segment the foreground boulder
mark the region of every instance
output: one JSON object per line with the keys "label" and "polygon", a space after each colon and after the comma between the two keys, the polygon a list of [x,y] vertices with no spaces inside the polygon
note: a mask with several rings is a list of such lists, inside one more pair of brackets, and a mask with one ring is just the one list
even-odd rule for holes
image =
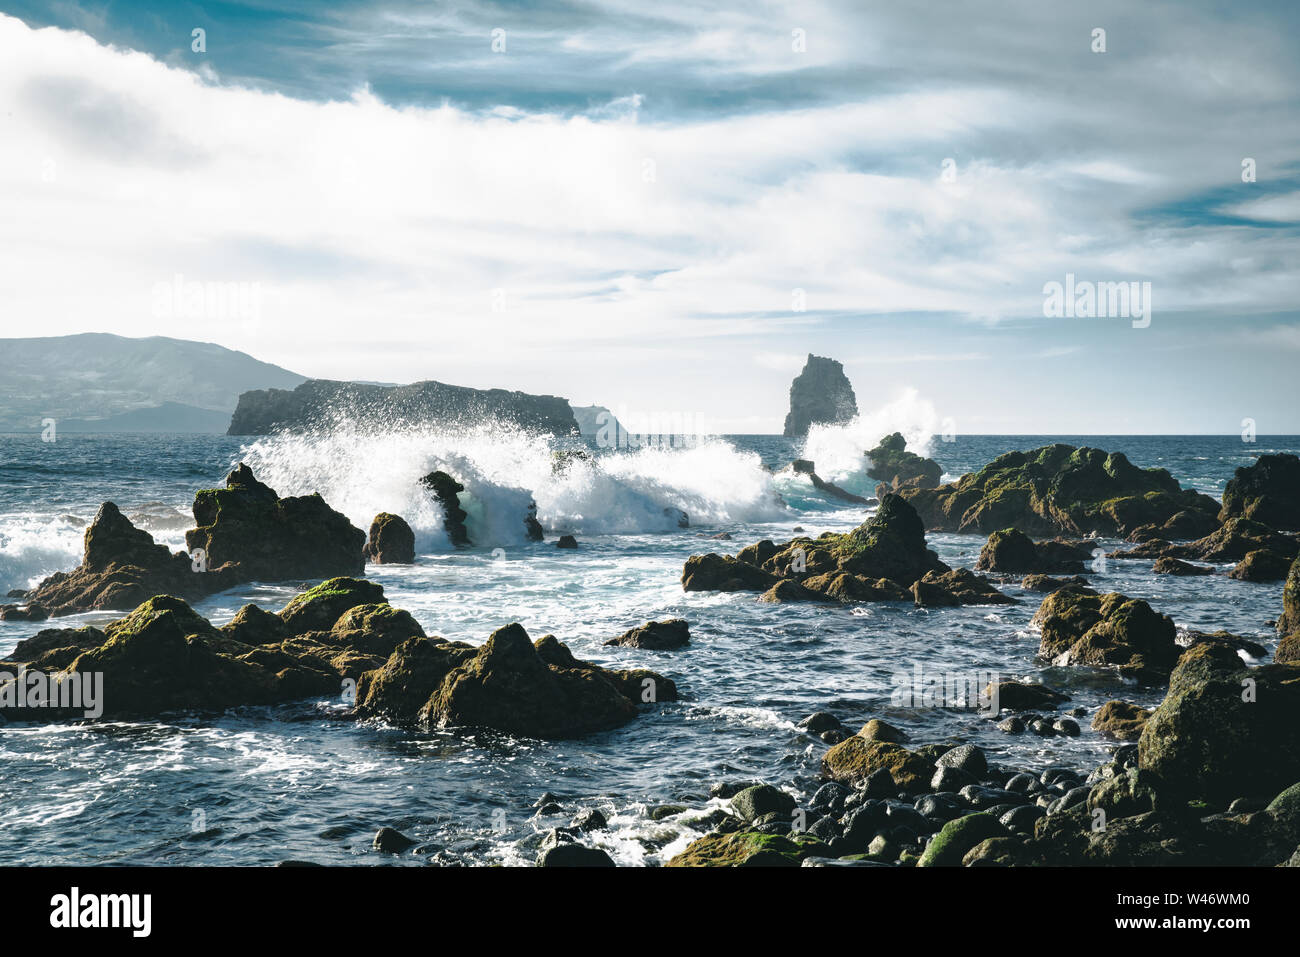
{"label": "foreground boulder", "polygon": [[186,533],[186,543],[191,552],[203,548],[209,569],[232,564],[239,581],[279,581],[298,578],[322,578],[338,575],[359,575],[363,573],[365,534],[350,523],[346,517],[329,506],[319,494],[280,498],[274,490],[257,480],[248,466],[242,463],[227,476],[226,488],[198,491],[192,508],[197,527]]}
{"label": "foreground boulder", "polygon": [[923,489],[936,488],[942,476],[942,469],[935,461],[906,450],[906,441],[901,433],[895,432],[881,440],[877,446],[865,453],[869,463],[866,475],[879,481],[876,492],[878,499],[888,492],[897,492],[903,489]]}
{"label": "foreground boulder", "polygon": [[1266,798],[1300,779],[1300,666],[1287,663],[1248,668],[1231,648],[1215,643],[1201,643],[1185,651],[1171,675],[1168,695],[1147,721],[1139,741],[1139,766],[1154,773],[1179,795],[1223,803],[1242,795]]}
{"label": "foreground boulder", "polygon": [[[378,584],[336,577],[296,597],[277,614],[246,606],[225,628],[216,629],[179,598],[158,595],[103,629],[48,629],[15,648],[13,660],[44,676],[43,697],[69,706],[32,708],[19,703],[16,670],[0,672],[0,717],[20,722],[91,718],[125,719],[151,717],[175,711],[217,711],[240,706],[274,704],[312,697],[349,697],[355,681],[355,715],[435,726],[484,727],[519,735],[547,738],[569,737],[621,725],[636,715],[639,704],[677,700],[673,681],[648,669],[614,670],[574,659],[567,647],[548,634],[533,645],[518,624],[499,630],[480,648],[427,636],[411,615],[388,605]],[[95,689],[96,712],[78,704],[70,689]]]}
{"label": "foreground boulder", "polygon": [[1220,506],[1210,497],[1182,487],[1165,469],[1138,469],[1122,454],[1056,444],[1025,452],[1010,452],[956,482],[933,489],[905,490],[901,492],[916,509],[927,529],[988,534],[1012,527],[1031,535],[1124,535],[1146,524],[1162,525],[1181,512],[1203,513],[1213,521]]}
{"label": "foreground boulder", "polygon": [[1283,611],[1277,622],[1277,630],[1284,635],[1300,631],[1300,556],[1291,563],[1284,588],[1283,605]]}
{"label": "foreground boulder", "polygon": [[[246,656],[255,649],[224,637],[180,599],[160,595],[140,605],[130,615],[105,627],[105,642],[92,649],[80,652],[65,668],[49,677],[54,687],[103,682],[99,717],[108,719],[148,717],[174,711],[219,710],[245,705],[265,705],[316,694],[337,692],[338,676],[299,662],[285,661],[278,668]],[[75,709],[0,709],[9,720],[46,720],[84,717]]]}
{"label": "foreground boulder", "polygon": [[1148,683],[1158,682],[1168,675],[1179,655],[1175,626],[1171,619],[1152,610],[1146,602],[1116,593],[1101,595],[1089,588],[1064,588],[1047,596],[1032,620],[1042,631],[1039,654],[1057,665],[1086,665],[1115,668],[1124,676]]}
{"label": "foreground boulder", "polygon": [[1261,455],[1253,465],[1237,468],[1234,477],[1226,485],[1223,496],[1223,504],[1219,516],[1221,523],[1237,517],[1244,518],[1281,530],[1300,531],[1300,458],[1293,454]]}
{"label": "foreground boulder", "polygon": [[[141,718],[182,710],[219,710],[239,706],[272,704],[312,697],[337,696],[344,691],[344,682],[382,666],[398,645],[425,632],[407,612],[389,606],[379,585],[359,579],[335,578],[297,596],[278,614],[247,604],[222,629],[215,628],[180,598],[164,595],[152,597],[124,617],[100,629],[48,629],[19,644],[11,657],[48,676],[54,688],[103,676],[103,712],[93,717]],[[83,717],[74,710],[41,710],[7,714],[13,720],[49,720]]]}
{"label": "foreground boulder", "polygon": [[376,564],[412,564],[415,559],[415,535],[409,524],[402,517],[385,512],[376,515],[369,529],[369,537],[364,549],[364,555],[367,560]]}
{"label": "foreground boulder", "polygon": [[358,716],[416,723],[425,727],[484,727],[526,737],[567,738],[620,726],[635,717],[638,704],[677,700],[674,682],[650,671],[619,671],[576,660],[564,645],[548,634],[533,645],[523,628],[515,623],[495,632],[481,648],[433,639],[412,639],[399,646],[382,667],[362,676],[358,684]]}

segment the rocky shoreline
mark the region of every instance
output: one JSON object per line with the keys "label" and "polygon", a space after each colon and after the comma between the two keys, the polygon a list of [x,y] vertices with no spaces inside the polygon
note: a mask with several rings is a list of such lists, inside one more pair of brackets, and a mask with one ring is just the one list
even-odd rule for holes
{"label": "rocky shoreline", "polygon": [[[1300,490],[1296,456],[1265,456],[1233,477],[1222,505],[1174,482],[1165,471],[1137,469],[1117,454],[1058,445],[1005,455],[954,484],[939,486],[933,469],[892,436],[869,454],[881,482],[876,512],[852,532],[754,543],[733,554],[695,554],[682,568],[683,591],[749,592],[770,604],[907,602],[928,609],[1015,603],[996,586],[1010,580],[1044,594],[1034,619],[1042,662],[1110,671],[1117,690],[1134,685],[1168,690],[1154,710],[1117,697],[1091,713],[1041,684],[997,680],[982,690],[983,717],[1004,733],[1053,737],[1097,733],[1115,742],[1110,760],[1092,768],[1054,767],[1038,772],[995,764],[978,746],[959,740],[915,743],[881,718],[852,733],[830,712],[817,712],[799,722],[813,747],[823,748],[820,786],[809,794],[768,782],[719,781],[704,804],[653,809],[700,834],[668,866],[1300,865]],[[187,552],[170,553],[106,502],[87,531],[80,567],[51,577],[0,615],[28,622],[84,610],[120,609],[129,613],[102,627],[44,628],[20,643],[0,666],[0,717],[7,721],[136,720],[178,711],[208,712],[309,699],[339,700],[341,720],[378,721],[415,728],[489,729],[523,738],[568,739],[628,724],[649,709],[681,699],[676,678],[643,668],[615,669],[577,659],[555,635],[533,640],[519,622],[497,629],[479,646],[432,636],[363,576],[366,564],[415,562],[413,533],[400,515],[378,514],[368,537],[317,496],[281,498],[241,464],[222,488],[197,492]],[[1125,536],[1133,546],[1102,558],[1156,560],[1156,574],[1187,558],[1236,563],[1231,574],[1243,582],[1286,579],[1273,664],[1259,643],[1224,632],[1179,634],[1172,620],[1142,599],[1091,588],[1099,534]],[[188,604],[246,581],[321,580],[275,612],[250,603],[218,629]],[[544,831],[534,849],[542,866],[608,866],[614,862],[587,838],[605,826],[599,810],[575,807],[573,823]],[[678,652],[673,664],[689,664],[691,625],[676,619],[642,625],[604,643],[621,649]],[[934,529],[986,533],[975,572],[943,563],[925,540]],[[97,675],[108,692],[93,717],[72,705],[31,710],[31,675],[41,676],[47,703]],[[422,481],[443,507],[452,542],[468,545],[454,477],[433,472]],[[387,827],[376,836],[375,850],[401,853],[407,838]],[[565,811],[552,799],[538,804],[551,816]]]}

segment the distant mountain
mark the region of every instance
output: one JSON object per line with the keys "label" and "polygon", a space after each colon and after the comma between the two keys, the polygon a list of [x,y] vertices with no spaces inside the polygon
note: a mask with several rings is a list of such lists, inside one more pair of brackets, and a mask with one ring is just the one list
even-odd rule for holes
{"label": "distant mountain", "polygon": [[564,398],[496,389],[483,390],[428,381],[390,387],[342,381],[308,380],[292,390],[270,389],[249,391],[241,395],[228,429],[228,435],[255,435],[283,431],[294,432],[331,427],[343,423],[360,428],[417,427],[430,424],[471,426],[489,420],[562,436],[580,434],[568,402]]}
{"label": "distant mountain", "polygon": [[90,333],[70,336],[0,340],[0,432],[41,431],[43,419],[53,418],[61,431],[129,431],[224,432],[241,393],[254,389],[293,388],[307,380],[301,375],[215,344],[160,337],[133,339],[108,334]]}
{"label": "distant mountain", "polygon": [[66,419],[58,421],[58,429],[65,432],[88,432],[92,433],[135,432],[224,433],[229,423],[229,414],[223,411],[203,409],[174,402],[166,402],[160,405],[92,420]]}

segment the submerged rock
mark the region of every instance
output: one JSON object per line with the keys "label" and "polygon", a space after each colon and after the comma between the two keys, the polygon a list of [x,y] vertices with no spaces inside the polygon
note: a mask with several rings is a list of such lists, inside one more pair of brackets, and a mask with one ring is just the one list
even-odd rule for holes
{"label": "submerged rock", "polygon": [[1000,709],[1015,711],[1026,711],[1055,708],[1059,704],[1070,700],[1069,696],[1044,685],[1013,681],[994,682],[984,689],[984,695]]}
{"label": "submerged rock", "polygon": [[852,420],[858,413],[854,392],[838,361],[809,354],[804,368],[793,381],[790,390],[790,410],[785,420],[783,434],[789,438],[805,436],[812,424],[839,424]]}
{"label": "submerged rock", "polygon": [[777,577],[737,559],[715,553],[690,557],[683,568],[682,585],[684,591],[766,591],[779,581]]}
{"label": "submerged rock", "polygon": [[1031,535],[1086,535],[1096,533],[1121,536],[1147,524],[1161,525],[1182,511],[1216,516],[1220,505],[1208,496],[1180,486],[1165,469],[1138,469],[1122,454],[1056,444],[1025,452],[1010,452],[956,482],[933,489],[904,490],[903,494],[920,514],[927,529],[990,534],[1011,527]]}
{"label": "submerged rock", "polygon": [[826,494],[830,497],[855,504],[868,505],[868,499],[859,496],[822,479],[816,474],[814,462],[800,459],[794,461],[791,466],[793,473],[807,475],[814,488]]}
{"label": "submerged rock", "polygon": [[574,843],[560,843],[541,852],[537,860],[537,867],[615,867],[615,863],[605,850]]}
{"label": "submerged rock", "polygon": [[913,595],[916,606],[945,605],[1019,604],[1018,600],[1002,593],[985,579],[964,568],[958,568],[941,573],[933,571],[928,572],[913,585]]}
{"label": "submerged rock", "polygon": [[1052,592],[1064,587],[1089,587],[1089,581],[1081,576],[1073,576],[1066,578],[1057,578],[1042,574],[1031,574],[1022,579],[1020,587],[1028,591],[1045,592]]}
{"label": "submerged rock", "polygon": [[1062,589],[1047,596],[1032,620],[1042,631],[1039,654],[1059,665],[1087,665],[1117,668],[1121,674],[1146,682],[1159,681],[1168,675],[1179,655],[1175,627],[1171,619],[1152,610],[1146,602],[1116,593],[1100,595],[1090,589]]}
{"label": "submerged rock", "polygon": [[1212,575],[1217,570],[1211,566],[1194,565],[1172,557],[1161,557],[1154,562],[1153,570],[1154,574],[1165,574],[1184,577],[1193,576]]}
{"label": "submerged rock", "polygon": [[399,854],[419,843],[391,827],[381,827],[372,841],[373,848],[382,853],[390,853]]}
{"label": "submerged rock", "polygon": [[678,648],[687,644],[690,639],[688,622],[680,618],[649,622],[630,630],[617,638],[611,639],[605,642],[605,646],[621,646],[652,650],[666,650]]}
{"label": "submerged rock", "polygon": [[364,548],[364,557],[375,564],[413,564],[415,557],[415,535],[409,524],[399,516],[386,512],[376,515],[370,527],[368,541]]}

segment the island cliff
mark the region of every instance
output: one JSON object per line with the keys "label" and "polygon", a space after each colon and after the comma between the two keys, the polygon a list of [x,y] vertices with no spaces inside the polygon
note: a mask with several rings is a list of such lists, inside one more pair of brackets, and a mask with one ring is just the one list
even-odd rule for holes
{"label": "island cliff", "polygon": [[858,411],[854,392],[839,361],[809,354],[804,368],[793,381],[790,390],[790,410],[785,420],[783,434],[787,437],[801,437],[807,434],[811,424],[848,422],[856,416]]}
{"label": "island cliff", "polygon": [[563,398],[496,389],[482,390],[427,381],[397,387],[326,380],[308,380],[292,390],[273,389],[242,392],[226,434],[233,435],[269,434],[274,431],[302,431],[346,421],[354,425],[470,425],[487,419],[515,425],[529,430],[559,435],[576,435],[579,430],[568,402]]}

